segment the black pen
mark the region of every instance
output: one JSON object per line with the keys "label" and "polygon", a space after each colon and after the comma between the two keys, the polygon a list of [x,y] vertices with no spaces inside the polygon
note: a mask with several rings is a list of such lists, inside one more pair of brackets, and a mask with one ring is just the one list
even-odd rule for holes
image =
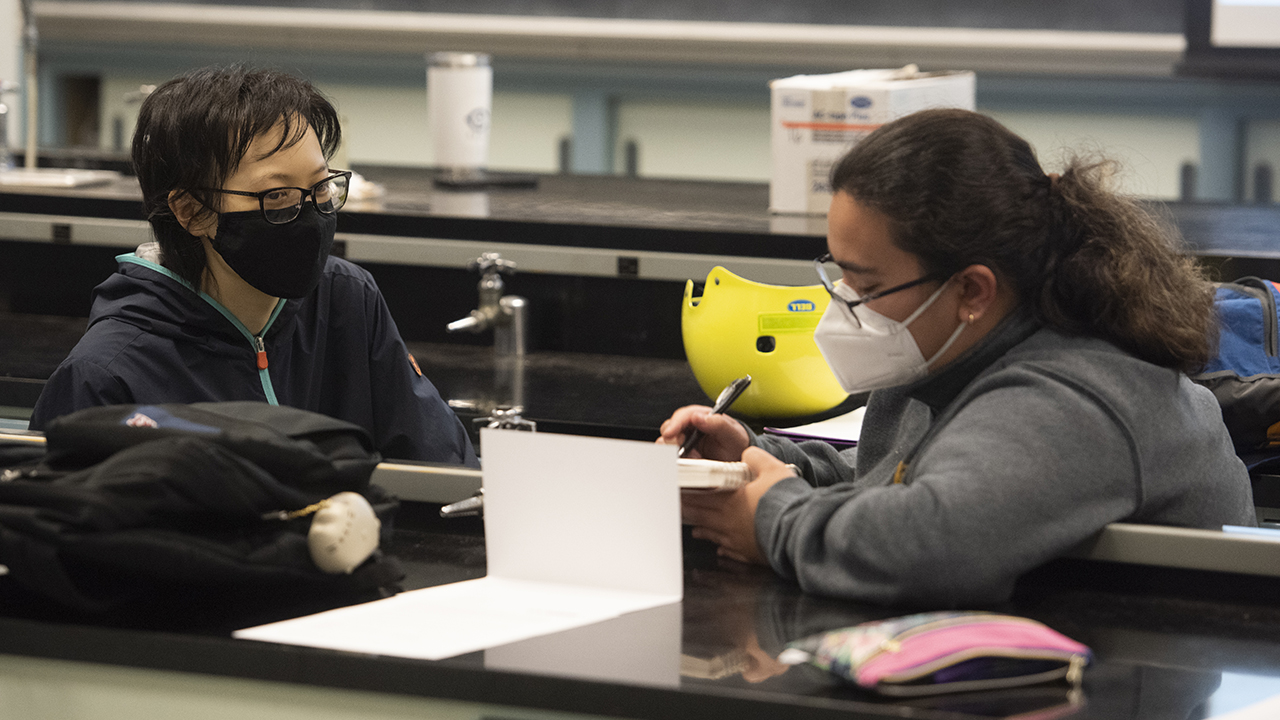
{"label": "black pen", "polygon": [[[711,414],[723,414],[750,384],[752,380],[750,374],[733,381],[722,390],[711,410]],[[702,432],[696,428],[692,428],[691,432],[678,451],[677,456],[682,458],[695,446],[702,436]]]}

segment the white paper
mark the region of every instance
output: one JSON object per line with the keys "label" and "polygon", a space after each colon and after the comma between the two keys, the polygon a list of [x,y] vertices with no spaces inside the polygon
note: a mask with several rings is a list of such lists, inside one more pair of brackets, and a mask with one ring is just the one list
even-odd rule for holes
{"label": "white paper", "polygon": [[680,686],[682,606],[677,603],[652,608],[565,631],[487,649],[484,654],[484,666],[488,669],[563,676],[629,684],[674,687]]}
{"label": "white paper", "polygon": [[683,592],[679,499],[674,446],[628,441],[487,429],[482,432],[488,577],[409,592],[387,599],[237,631],[237,638],[435,660],[579,627],[640,610],[680,601]]}
{"label": "white paper", "polygon": [[682,557],[676,447],[668,445],[614,439],[483,429],[486,546],[489,576],[671,595],[677,600],[682,594]]}
{"label": "white paper", "polygon": [[669,596],[647,595],[488,577],[408,592],[381,600],[234,632],[238,638],[376,654],[436,660],[590,624],[626,613],[672,602]]}
{"label": "white paper", "polygon": [[1278,695],[1237,710],[1223,714],[1213,716],[1207,720],[1274,720],[1280,716],[1280,695]]}
{"label": "white paper", "polygon": [[806,439],[815,439],[832,440],[846,442],[857,442],[860,436],[865,409],[865,405],[846,414],[817,422],[788,428],[765,428],[769,432],[786,437]]}

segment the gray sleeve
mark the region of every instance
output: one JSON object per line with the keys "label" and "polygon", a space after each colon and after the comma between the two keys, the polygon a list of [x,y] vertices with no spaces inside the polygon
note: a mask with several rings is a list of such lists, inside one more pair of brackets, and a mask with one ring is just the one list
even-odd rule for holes
{"label": "gray sleeve", "polygon": [[808,592],[886,603],[905,602],[947,606],[1007,599],[1018,575],[1064,552],[1108,523],[1129,515],[1138,504],[1135,456],[1130,438],[1107,407],[1077,388],[1020,372],[987,389],[958,411],[915,458],[903,484],[882,486],[838,485],[814,489],[795,477],[777,484],[761,499],[756,516],[757,541],[776,572],[794,578]]}
{"label": "gray sleeve", "polygon": [[856,448],[840,452],[828,443],[820,441],[807,441],[799,443],[777,436],[752,434],[752,444],[760,447],[784,462],[793,464],[800,468],[801,474],[806,481],[813,486],[820,487],[853,480],[854,474]]}

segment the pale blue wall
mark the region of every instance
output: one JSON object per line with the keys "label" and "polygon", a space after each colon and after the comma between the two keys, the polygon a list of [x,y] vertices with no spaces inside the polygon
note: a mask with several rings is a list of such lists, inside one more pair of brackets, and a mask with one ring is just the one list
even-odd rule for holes
{"label": "pale blue wall", "polygon": [[[554,172],[558,167],[561,138],[574,138],[573,169],[579,172],[622,172],[624,143],[637,143],[640,175],[758,181],[768,178],[768,79],[795,73],[796,69],[742,69],[665,65],[648,66],[517,61],[496,56],[492,168]],[[1280,86],[1261,83],[1223,83],[1199,79],[1110,79],[978,74],[977,105],[1029,138],[1048,161],[1057,156],[1064,145],[1116,155],[1130,170],[1123,187],[1146,197],[1171,198],[1178,196],[1180,166],[1187,161],[1199,165],[1199,197],[1223,200],[1251,196],[1251,168],[1259,161],[1280,161]],[[60,75],[90,74],[103,77],[103,145],[111,144],[113,118],[123,118],[127,137],[137,107],[123,104],[123,93],[144,82],[155,83],[193,67],[214,63],[244,62],[275,66],[305,74],[332,95],[345,117],[351,162],[429,165],[432,157],[425,136],[425,66],[416,57],[282,53],[168,46],[130,47],[46,44],[41,53],[43,141],[59,138],[57,94],[51,91]]]}

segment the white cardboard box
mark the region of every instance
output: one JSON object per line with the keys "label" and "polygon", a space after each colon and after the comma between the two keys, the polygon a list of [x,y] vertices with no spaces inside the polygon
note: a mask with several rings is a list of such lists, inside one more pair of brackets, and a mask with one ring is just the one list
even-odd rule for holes
{"label": "white cardboard box", "polygon": [[772,109],[772,167],[770,191],[770,210],[776,213],[826,214],[831,198],[829,179],[831,168],[850,147],[884,123],[926,108],[954,107],[972,110],[975,106],[975,77],[973,72],[958,71],[919,73],[913,65],[894,70],[858,70],[821,75],[800,75],[771,81]]}

